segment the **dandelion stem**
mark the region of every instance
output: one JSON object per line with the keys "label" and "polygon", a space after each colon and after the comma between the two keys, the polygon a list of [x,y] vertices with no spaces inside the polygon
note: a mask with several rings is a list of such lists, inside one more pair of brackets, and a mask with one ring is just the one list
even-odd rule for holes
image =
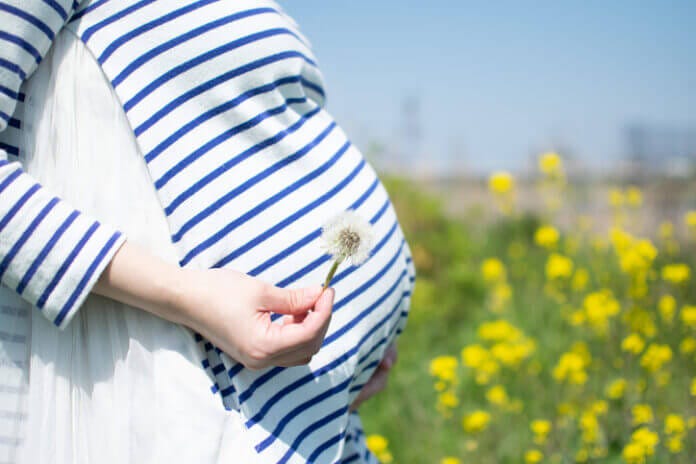
{"label": "dandelion stem", "polygon": [[333,264],[327,276],[323,286],[324,289],[328,288],[330,283],[343,259],[337,259]]}

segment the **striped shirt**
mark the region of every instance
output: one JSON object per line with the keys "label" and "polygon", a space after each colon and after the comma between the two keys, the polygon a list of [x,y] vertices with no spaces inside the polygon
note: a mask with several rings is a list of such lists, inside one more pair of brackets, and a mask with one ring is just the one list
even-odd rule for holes
{"label": "striped shirt", "polygon": [[414,277],[411,258],[389,198],[375,173],[326,110],[323,80],[307,40],[275,2],[266,0],[89,0],[78,3],[67,0],[0,1],[0,128],[4,129],[0,158],[0,271],[1,282],[38,308],[58,326],[65,327],[124,238],[118,230],[76,210],[46,191],[21,169],[22,147],[17,143],[23,102],[32,97],[22,93],[21,85],[44,56],[57,32],[76,34],[91,52],[119,97],[159,197],[181,265],[199,268],[231,267],[283,287],[321,283],[331,261],[318,245],[321,224],[342,210],[353,209],[371,221],[378,238],[370,259],[359,268],[346,267],[333,279],[336,295],[332,322],[321,350],[308,366],[249,371],[198,335],[203,367],[210,373],[212,394],[219,395],[222,406],[241,412],[263,462],[363,462],[368,459],[359,422],[347,409],[376,368],[387,346],[404,328]]}

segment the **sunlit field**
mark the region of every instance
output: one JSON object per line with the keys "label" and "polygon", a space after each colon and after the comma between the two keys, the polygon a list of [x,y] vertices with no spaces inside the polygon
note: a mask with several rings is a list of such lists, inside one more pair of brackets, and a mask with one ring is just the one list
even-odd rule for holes
{"label": "sunlit field", "polygon": [[688,463],[696,462],[696,295],[693,271],[696,242],[696,211],[681,215],[678,221],[661,223],[646,231],[643,192],[636,187],[618,186],[602,199],[612,211],[610,225],[600,224],[591,216],[575,215],[572,222],[557,220],[574,188],[566,181],[562,159],[554,153],[540,156],[536,194],[543,209],[533,216],[519,210],[514,177],[502,172],[491,177],[484,213],[454,219],[445,214],[441,202],[421,192],[410,182],[389,179],[387,186],[396,205],[419,272],[408,326],[399,343],[400,358],[386,391],[363,406],[362,414],[370,446],[382,462],[409,463]]}

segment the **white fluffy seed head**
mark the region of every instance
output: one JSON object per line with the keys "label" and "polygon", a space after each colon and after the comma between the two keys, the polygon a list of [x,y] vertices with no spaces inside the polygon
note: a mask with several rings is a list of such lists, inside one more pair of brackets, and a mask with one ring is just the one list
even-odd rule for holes
{"label": "white fluffy seed head", "polygon": [[329,221],[323,226],[322,233],[322,248],[328,253],[332,255],[335,260],[349,260],[352,265],[361,265],[369,256],[373,246],[374,236],[371,224],[359,215],[353,210],[349,210],[340,214]]}

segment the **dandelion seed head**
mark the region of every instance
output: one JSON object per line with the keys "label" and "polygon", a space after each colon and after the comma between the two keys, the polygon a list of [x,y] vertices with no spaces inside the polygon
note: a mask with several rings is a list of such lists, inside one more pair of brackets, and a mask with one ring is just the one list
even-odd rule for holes
{"label": "dandelion seed head", "polygon": [[351,264],[356,265],[362,264],[369,256],[373,245],[374,235],[370,223],[352,210],[348,210],[335,217],[324,225],[322,232],[322,248],[328,253],[332,255],[334,259],[342,261],[346,259],[350,260]]}

